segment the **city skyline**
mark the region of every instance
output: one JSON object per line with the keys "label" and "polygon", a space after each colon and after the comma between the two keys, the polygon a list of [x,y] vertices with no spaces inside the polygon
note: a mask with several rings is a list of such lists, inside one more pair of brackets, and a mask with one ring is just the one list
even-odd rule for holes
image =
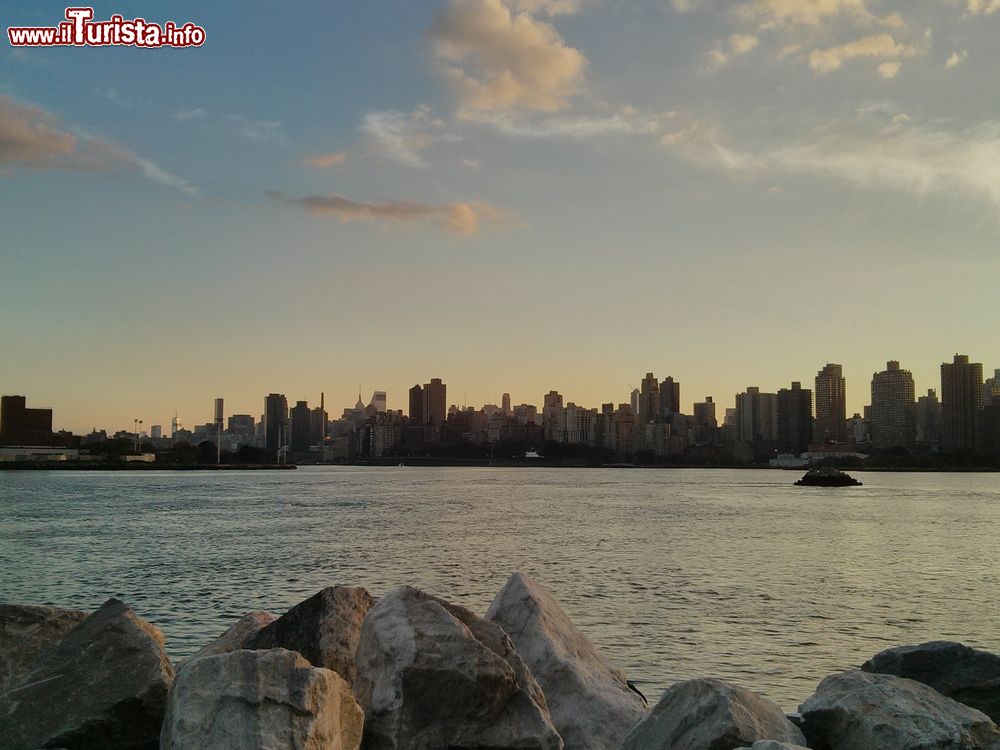
{"label": "city skyline", "polygon": [[[849,415],[864,407],[869,376],[895,359],[912,372],[918,393],[940,388],[938,367],[955,352],[968,352],[988,370],[1000,361],[995,325],[1000,229],[1000,103],[995,97],[1000,11],[977,0],[830,0],[823,3],[581,0],[389,0],[376,4],[330,3],[305,15],[252,13],[237,3],[130,3],[127,15],[197,24],[206,30],[205,44],[187,49],[0,47],[0,312],[1,390],[50,405],[74,432],[102,421],[128,426],[137,415],[200,414],[205,396],[219,393],[251,414],[260,395],[278,387],[292,399],[325,391],[329,403],[353,403],[358,385],[386,390],[400,409],[417,373],[440,373],[473,403],[495,401],[503,391],[532,404],[554,386],[577,403],[596,404],[637,386],[650,367],[684,383],[683,409],[709,394],[722,404],[750,385],[773,392],[795,380],[810,388],[824,361],[843,364]],[[19,1],[4,6],[7,26],[50,25],[62,19],[64,7]],[[119,3],[95,3],[96,20],[125,11]]]}

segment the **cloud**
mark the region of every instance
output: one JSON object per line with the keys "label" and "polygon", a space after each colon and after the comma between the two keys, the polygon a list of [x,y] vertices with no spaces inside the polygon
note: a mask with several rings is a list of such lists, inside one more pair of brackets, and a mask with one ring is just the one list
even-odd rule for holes
{"label": "cloud", "polygon": [[347,159],[349,155],[345,152],[331,152],[333,153],[317,154],[303,157],[302,162],[305,166],[316,169],[322,169],[329,168],[343,164]]}
{"label": "cloud", "polygon": [[898,61],[893,61],[891,62],[885,62],[878,65],[877,70],[881,77],[886,80],[892,80],[897,76],[902,66],[902,63]]}
{"label": "cloud", "polygon": [[[809,56],[809,65],[817,74],[825,74],[838,70],[845,62],[858,58],[872,58],[886,60],[895,64],[885,67],[885,72],[880,68],[883,77],[892,78],[899,70],[898,61],[902,58],[913,56],[917,51],[915,47],[899,43],[889,34],[879,34],[862,38],[840,46],[813,50]],[[885,74],[891,72],[890,76]]]}
{"label": "cloud", "polygon": [[967,6],[969,14],[974,15],[978,15],[983,14],[988,15],[997,12],[1000,8],[1000,0],[968,0]]}
{"label": "cloud", "polygon": [[732,58],[744,55],[759,47],[759,38],[751,34],[734,33],[729,36],[724,47],[721,43],[709,52],[708,69],[715,70],[723,67],[729,63]]}
{"label": "cloud", "polygon": [[223,117],[232,133],[252,142],[276,144],[281,145],[288,142],[281,130],[282,122],[258,120],[241,115],[229,114]]}
{"label": "cloud", "polygon": [[424,221],[431,221],[448,231],[466,236],[475,235],[484,223],[502,220],[503,212],[483,202],[460,202],[435,205],[404,201],[387,201],[361,202],[336,194],[295,198],[276,191],[270,191],[265,195],[287,205],[303,209],[315,215],[333,217],[344,223],[354,221],[376,222],[391,225]]}
{"label": "cloud", "polygon": [[845,16],[857,22],[872,23],[878,20],[868,9],[866,0],[750,0],[737,8],[737,12],[745,18],[755,21],[765,28],[781,26],[800,25],[817,26],[835,17]]}
{"label": "cloud", "polygon": [[0,166],[7,164],[30,170],[78,170],[103,172],[120,171],[134,171],[152,181],[190,195],[198,195],[198,189],[186,181],[166,171],[148,159],[144,159],[117,145],[90,135],[71,132],[49,113],[37,107],[17,102],[8,96],[0,96]]}
{"label": "cloud", "polygon": [[208,112],[204,109],[196,106],[195,108],[181,109],[174,111],[171,116],[178,122],[185,122],[190,120],[199,119],[207,116]]}
{"label": "cloud", "polygon": [[571,97],[578,92],[583,82],[586,60],[581,52],[567,44],[552,26],[524,12],[514,13],[499,0],[449,0],[448,4],[437,13],[429,31],[434,56],[444,77],[448,81],[459,104],[460,113],[525,109],[552,112],[566,108]]}
{"label": "cloud", "polygon": [[514,11],[553,16],[560,15],[569,15],[577,13],[589,0],[506,0],[506,4]]}
{"label": "cloud", "polygon": [[607,115],[557,115],[531,118],[518,115],[489,113],[468,115],[467,121],[490,126],[507,136],[539,139],[548,138],[566,138],[582,140],[606,136],[658,133],[662,128],[662,121],[669,118],[669,114],[659,115],[643,114],[633,107],[623,106],[617,112]]}
{"label": "cloud", "polygon": [[957,50],[959,51],[954,51],[945,63],[946,68],[953,68],[958,66],[968,60],[968,53],[964,50]]}
{"label": "cloud", "polygon": [[428,107],[420,106],[409,113],[395,111],[373,112],[367,114],[359,129],[369,138],[370,153],[384,157],[412,167],[425,167],[429,165],[423,155],[424,151],[437,141],[454,141],[459,140],[457,136],[443,132],[445,124],[442,120],[432,117]]}
{"label": "cloud", "polygon": [[971,201],[987,202],[1000,212],[1000,122],[991,121],[969,128],[949,131],[940,124],[918,125],[911,118],[898,116],[874,123],[870,114],[852,122],[821,130],[780,147],[753,151],[735,149],[723,144],[715,128],[697,124],[663,141],[693,160],[745,176],[769,176],[779,173],[809,175],[841,181],[867,189],[887,189],[919,195],[940,194]]}

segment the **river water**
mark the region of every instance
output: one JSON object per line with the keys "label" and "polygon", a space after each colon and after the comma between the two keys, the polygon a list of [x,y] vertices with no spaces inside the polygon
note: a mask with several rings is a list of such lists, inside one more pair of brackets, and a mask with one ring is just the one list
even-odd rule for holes
{"label": "river water", "polygon": [[793,487],[797,475],[780,471],[314,467],[282,472],[0,472],[0,601],[92,609],[112,595],[122,599],[164,631],[172,658],[187,656],[249,609],[279,613],[329,584],[365,585],[376,597],[405,582],[483,613],[512,570],[526,571],[553,592],[576,623],[653,698],[678,679],[716,676],[765,694],[790,711],[809,695],[823,676],[858,664],[887,646],[945,638],[1000,652],[1000,474],[855,473],[865,486],[833,490]]}

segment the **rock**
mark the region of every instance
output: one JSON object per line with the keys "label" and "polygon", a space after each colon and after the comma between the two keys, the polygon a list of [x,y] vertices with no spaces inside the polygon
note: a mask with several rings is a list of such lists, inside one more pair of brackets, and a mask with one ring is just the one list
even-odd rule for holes
{"label": "rock", "polygon": [[331,670],[314,667],[299,654],[282,648],[264,651],[240,650],[193,659],[179,672],[169,697],[160,743],[162,750],[269,750],[273,748],[292,750],[358,750],[362,738],[364,717],[346,681]]}
{"label": "rock", "polygon": [[805,737],[786,717],[781,708],[763,696],[716,679],[696,679],[675,684],[668,689],[647,717],[631,730],[621,746],[622,750],[729,750],[754,743],[759,740],[774,740],[791,744],[806,745]]}
{"label": "rock", "polygon": [[810,750],[804,746],[769,740],[762,740],[754,743],[751,747],[738,748],[737,750]]}
{"label": "rock", "polygon": [[362,622],[375,601],[364,588],[336,586],[326,588],[290,609],[282,616],[259,631],[247,644],[247,648],[254,649],[286,648],[300,653],[315,666],[332,669],[352,685],[356,677],[355,654],[360,636]]}
{"label": "rock", "polygon": [[223,654],[248,648],[248,644],[257,634],[260,630],[278,618],[269,612],[255,611],[246,614],[214,640],[177,666],[178,670],[184,665],[195,659],[207,656]]}
{"label": "rock", "polygon": [[549,593],[524,573],[514,573],[494,600],[485,618],[499,625],[510,637],[518,653],[527,664],[542,690],[553,722],[568,750],[601,750],[618,747],[630,728],[646,715],[646,702],[628,686],[624,672],[599,652],[590,640],[574,626],[567,615]]}
{"label": "rock", "polygon": [[894,676],[852,670],[825,678],[811,697],[801,707],[810,747],[822,750],[971,750],[1000,750],[1000,731],[986,715],[948,698],[922,683]]}
{"label": "rock", "polygon": [[402,587],[388,594],[373,607],[364,622],[357,654],[358,676],[354,691],[365,712],[365,750],[423,750],[451,748],[466,750],[558,750],[564,746],[549,716],[543,694],[504,630],[468,611],[411,587]]}
{"label": "rock", "polygon": [[39,657],[44,655],[87,616],[86,612],[45,607],[7,604],[0,606],[0,693],[20,682],[31,670]]}
{"label": "rock", "polygon": [[137,616],[131,608],[115,598],[109,600],[67,634],[54,649],[38,661],[29,676],[0,696],[0,746],[7,750],[19,750],[43,747],[98,748],[105,750],[155,750],[164,713],[167,692],[175,673],[163,649],[163,637],[159,630]]}
{"label": "rock", "polygon": [[930,686],[943,695],[983,712],[1000,725],[1000,656],[953,642],[935,641],[913,646],[906,646],[889,649],[878,654],[864,664],[861,669],[867,672],[889,674],[918,681]]}

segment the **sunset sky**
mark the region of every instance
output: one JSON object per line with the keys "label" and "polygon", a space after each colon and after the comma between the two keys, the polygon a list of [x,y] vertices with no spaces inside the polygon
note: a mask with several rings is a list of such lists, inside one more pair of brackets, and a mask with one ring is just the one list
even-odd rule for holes
{"label": "sunset sky", "polygon": [[[0,45],[0,389],[54,410],[56,429],[132,428],[134,418],[166,426],[176,408],[186,425],[210,421],[214,396],[226,397],[226,412],[259,415],[268,391],[316,403],[324,390],[331,414],[378,389],[388,391],[389,407],[406,409],[406,388],[441,376],[451,403],[535,402],[553,387],[580,405],[624,402],[647,370],[681,381],[683,408],[711,393],[722,411],[750,384],[772,392],[798,379],[808,386],[826,361],[844,364],[850,414],[868,402],[871,374],[893,358],[914,373],[918,393],[939,387],[939,364],[965,352],[991,373],[1000,360],[1000,0],[381,0],[331,3],[197,2],[96,4],[97,21],[113,14],[204,26],[208,38],[200,49],[74,48],[26,49]],[[3,3],[2,26],[56,25],[66,5],[35,0]]]}

